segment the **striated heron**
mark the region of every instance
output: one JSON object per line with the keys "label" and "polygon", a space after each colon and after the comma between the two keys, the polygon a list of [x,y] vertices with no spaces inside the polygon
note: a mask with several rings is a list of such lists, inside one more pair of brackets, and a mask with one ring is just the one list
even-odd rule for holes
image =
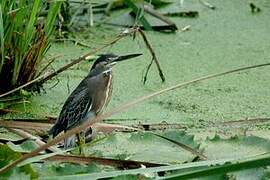
{"label": "striated heron", "polygon": [[[112,92],[112,81],[113,77],[112,72],[112,68],[117,62],[125,60],[136,57],[143,54],[132,54],[128,55],[120,56],[113,54],[103,54],[95,61],[89,73],[80,83],[67,99],[64,104],[57,120],[53,127],[49,131],[49,135],[53,137],[53,138],[63,131],[65,132],[81,124],[86,121],[90,118],[93,118],[102,112],[103,108],[107,105],[110,99]],[[65,148],[74,147],[76,138],[73,136],[65,139],[64,144]],[[77,136],[80,146],[84,141],[85,132],[81,132]],[[91,132],[91,129],[88,130]]]}

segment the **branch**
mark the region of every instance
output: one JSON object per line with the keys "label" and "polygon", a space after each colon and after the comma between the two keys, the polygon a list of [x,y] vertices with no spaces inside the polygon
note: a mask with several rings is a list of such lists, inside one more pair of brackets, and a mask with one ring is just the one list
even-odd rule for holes
{"label": "branch", "polygon": [[[165,77],[161,69],[159,62],[153,49],[147,38],[145,34],[142,30],[138,28],[138,31],[142,37],[144,41],[152,56],[152,60],[156,63],[159,73],[160,77],[162,80],[163,83],[165,81]],[[146,82],[146,78],[149,70],[152,63],[153,62],[151,62],[147,69],[146,73],[144,77],[144,83]]]}
{"label": "branch", "polygon": [[42,75],[44,76],[40,76],[35,79],[31,81],[29,81],[29,82],[14,89],[5,93],[0,95],[0,99],[1,98],[5,96],[9,95],[15,92],[28,86],[39,81],[48,75],[46,74]]}

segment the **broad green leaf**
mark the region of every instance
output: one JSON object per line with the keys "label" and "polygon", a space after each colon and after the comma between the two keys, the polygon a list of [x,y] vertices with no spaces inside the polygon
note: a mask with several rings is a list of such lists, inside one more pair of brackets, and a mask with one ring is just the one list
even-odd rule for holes
{"label": "broad green leaf", "polygon": [[[16,167],[7,172],[3,174],[1,174],[1,177],[5,177],[11,179],[18,179],[16,178],[21,177],[24,179],[29,179],[29,177],[33,178],[37,175],[29,164],[25,166],[21,167]],[[0,145],[0,168],[4,167],[5,166],[15,160],[21,157],[21,154],[17,152],[15,152],[6,145]]]}
{"label": "broad green leaf", "polygon": [[175,141],[189,146],[195,149],[199,149],[200,144],[197,143],[194,139],[194,135],[188,135],[186,132],[182,131],[173,130],[171,131],[167,131],[162,134],[163,136]]}
{"label": "broad green leaf", "polygon": [[[212,166],[197,168],[190,169],[185,171],[174,172],[178,175],[170,175],[169,177],[173,179],[181,178],[186,177],[196,177],[200,174],[208,175],[210,179],[211,178],[209,175],[214,172],[216,172],[220,175],[231,177],[234,179],[261,179],[265,173],[263,167],[266,163],[265,159],[261,160],[261,161],[255,158],[251,160],[245,160],[245,158],[256,155],[270,152],[270,141],[266,139],[254,136],[237,136],[227,139],[220,138],[219,136],[216,136],[212,139],[207,139],[203,144],[205,150],[204,154],[210,159],[231,159],[244,158],[242,162],[238,161],[234,161],[222,164],[216,167]],[[229,171],[235,171],[232,173],[225,174]],[[254,166],[256,168],[249,169]]]}
{"label": "broad green leaf", "polygon": [[5,140],[11,141],[15,141],[22,140],[23,138],[19,136],[18,135],[13,133],[9,131],[4,128],[0,128],[0,139]]}
{"label": "broad green leaf", "polygon": [[207,139],[202,145],[205,150],[204,153],[208,158],[209,159],[215,159],[234,158],[240,158],[270,152],[270,141],[266,139],[254,136],[236,136],[229,139],[223,139],[218,136],[216,136],[212,139]]}
{"label": "broad green leaf", "polygon": [[34,150],[38,147],[40,147],[32,140],[28,140],[18,145],[13,144],[12,142],[8,142],[7,144],[13,151],[18,152],[30,152]]}
{"label": "broad green leaf", "polygon": [[[220,179],[221,176],[215,174],[223,174],[226,172],[230,172],[265,166],[270,164],[270,153],[265,154],[242,159],[237,158],[237,159],[208,160],[207,161],[195,162],[190,163],[173,165],[165,166],[150,168],[143,168],[131,170],[125,170],[108,172],[90,173],[76,175],[70,176],[62,176],[61,179],[69,179],[80,178],[80,180],[89,179],[96,179],[109,178],[116,177],[122,175],[128,175],[149,174],[156,173],[155,179],[167,179],[198,178],[206,177],[202,179]],[[176,171],[180,173],[178,173],[163,177],[164,176],[158,177],[157,172],[162,173],[167,172],[172,172]],[[210,174],[211,178],[207,178]],[[52,179],[50,178],[43,178],[46,179]]]}
{"label": "broad green leaf", "polygon": [[[267,154],[263,154],[246,158],[241,159],[237,159],[229,161],[223,161],[223,163],[216,163],[216,164],[211,161],[205,161],[208,162],[208,165],[200,168],[191,168],[181,172],[171,175],[165,177],[160,179],[187,179],[200,177],[211,176],[215,174],[224,174],[228,172],[234,172],[239,173],[240,170],[245,170],[243,171],[249,170],[255,168],[259,168],[270,165],[270,155],[268,152]],[[255,176],[251,176],[253,180],[257,178],[257,174]],[[237,174],[233,176],[236,177]],[[181,168],[178,169],[181,170]],[[247,173],[250,174],[252,173]]]}
{"label": "broad green leaf", "polygon": [[[171,164],[178,163],[189,162],[193,160],[196,156],[181,148],[173,143],[149,133],[140,133],[119,133],[108,136],[104,139],[95,143],[90,146],[86,147],[86,154],[95,154],[95,156],[98,156],[110,158],[135,160],[142,161],[160,163],[167,163]],[[193,142],[193,138],[186,134],[179,133],[175,132],[178,139],[182,137],[186,143],[190,144],[194,144],[194,146],[198,146]]]}
{"label": "broad green leaf", "polygon": [[46,163],[36,163],[32,164],[33,168],[37,171],[38,175],[40,178],[50,176],[59,176],[60,179],[60,176],[69,175],[79,174],[86,173],[100,172],[101,170],[102,169],[98,166],[94,164],[88,165],[83,165],[67,163],[48,162],[44,162]]}

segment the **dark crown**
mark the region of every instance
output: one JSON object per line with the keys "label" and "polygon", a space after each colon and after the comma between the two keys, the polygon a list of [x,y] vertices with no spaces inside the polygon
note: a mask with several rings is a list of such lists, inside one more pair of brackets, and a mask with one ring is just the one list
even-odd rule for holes
{"label": "dark crown", "polygon": [[99,55],[99,56],[92,66],[91,70],[92,68],[93,70],[96,66],[98,64],[102,62],[107,61],[111,58],[116,58],[117,56],[117,55],[110,53],[108,54],[103,54]]}

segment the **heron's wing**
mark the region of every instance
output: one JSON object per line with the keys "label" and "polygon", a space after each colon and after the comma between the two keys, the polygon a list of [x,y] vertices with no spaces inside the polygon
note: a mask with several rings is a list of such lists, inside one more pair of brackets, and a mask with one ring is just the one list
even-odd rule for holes
{"label": "heron's wing", "polygon": [[67,120],[67,129],[73,128],[74,127],[80,124],[85,120],[86,120],[88,112],[91,107],[92,103],[92,99],[87,88],[84,88],[74,94],[76,96],[71,96],[71,102],[69,103],[69,107],[67,108],[67,112],[65,113],[65,117]]}
{"label": "heron's wing", "polygon": [[52,133],[54,137],[55,136],[64,130],[67,130],[78,125],[84,120],[87,115],[88,112],[91,107],[92,99],[89,94],[88,88],[80,86],[82,87],[75,89],[66,101],[63,107],[56,123],[52,129],[51,130],[51,135]]}

